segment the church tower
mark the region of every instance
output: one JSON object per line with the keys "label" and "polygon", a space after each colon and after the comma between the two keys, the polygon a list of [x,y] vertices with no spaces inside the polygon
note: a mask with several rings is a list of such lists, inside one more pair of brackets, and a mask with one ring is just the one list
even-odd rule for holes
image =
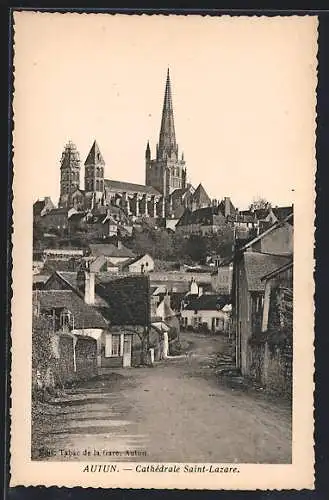
{"label": "church tower", "polygon": [[71,208],[72,204],[72,195],[80,186],[80,158],[79,153],[75,145],[71,140],[65,146],[62,155],[60,165],[61,176],[60,177],[60,195],[59,204],[58,204],[60,208]]}
{"label": "church tower", "polygon": [[85,167],[85,192],[86,204],[88,208],[94,208],[101,203],[103,197],[104,189],[104,169],[105,163],[96,140],[95,140],[84,163]]}
{"label": "church tower", "polygon": [[169,197],[174,190],[179,189],[186,189],[186,168],[183,153],[179,159],[179,152],[175,132],[171,85],[169,68],[167,74],[164,99],[159,139],[156,149],[156,154],[155,159],[151,159],[151,150],[148,142],[145,154],[146,170],[146,185],[152,186],[162,194],[165,200],[167,208],[169,205]]}

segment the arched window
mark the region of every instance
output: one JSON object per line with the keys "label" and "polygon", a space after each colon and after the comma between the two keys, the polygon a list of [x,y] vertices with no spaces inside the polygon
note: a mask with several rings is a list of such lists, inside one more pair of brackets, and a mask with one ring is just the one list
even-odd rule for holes
{"label": "arched window", "polygon": [[97,178],[96,183],[96,191],[100,191],[100,182]]}

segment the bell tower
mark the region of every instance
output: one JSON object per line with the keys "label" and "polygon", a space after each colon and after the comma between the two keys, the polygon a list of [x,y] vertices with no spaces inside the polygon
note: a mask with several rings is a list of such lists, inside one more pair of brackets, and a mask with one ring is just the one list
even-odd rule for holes
{"label": "bell tower", "polygon": [[74,192],[80,187],[80,156],[75,145],[71,140],[65,146],[61,156],[60,169],[61,173],[60,180],[60,195],[59,204],[58,204],[60,208],[71,208],[71,197]]}
{"label": "bell tower", "polygon": [[168,67],[166,80],[159,139],[156,149],[156,155],[154,159],[151,159],[151,153],[149,144],[148,142],[145,155],[146,169],[146,185],[152,186],[160,192],[164,197],[168,206],[168,198],[173,191],[177,189],[185,189],[186,185],[186,167],[183,153],[179,159],[179,149],[176,141],[176,137],[174,119],[170,73]]}
{"label": "bell tower", "polygon": [[104,169],[105,163],[96,140],[95,140],[84,163],[85,167],[85,191],[87,206],[88,204],[90,208],[93,204],[100,204],[102,200],[104,191]]}

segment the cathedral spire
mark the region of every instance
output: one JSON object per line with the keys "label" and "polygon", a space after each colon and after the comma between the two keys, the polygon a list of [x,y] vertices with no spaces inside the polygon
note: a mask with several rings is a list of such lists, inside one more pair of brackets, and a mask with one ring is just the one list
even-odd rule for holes
{"label": "cathedral spire", "polygon": [[148,140],[146,149],[145,154],[146,159],[150,160],[151,158],[151,152],[149,142]]}
{"label": "cathedral spire", "polygon": [[171,153],[177,151],[174,122],[171,85],[169,69],[168,67],[167,75],[164,100],[160,132],[159,141],[159,156],[162,157],[171,156]]}

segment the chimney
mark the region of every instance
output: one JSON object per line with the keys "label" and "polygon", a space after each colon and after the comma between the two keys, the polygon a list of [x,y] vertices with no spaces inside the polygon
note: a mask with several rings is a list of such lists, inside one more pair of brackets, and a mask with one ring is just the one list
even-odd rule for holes
{"label": "chimney", "polygon": [[91,273],[88,265],[86,265],[84,269],[79,269],[77,275],[77,286],[80,291],[84,296],[84,300],[86,304],[94,305],[95,301],[95,275],[92,271]]}
{"label": "chimney", "polygon": [[199,297],[203,295],[203,288],[199,286],[198,289],[198,295]]}
{"label": "chimney", "polygon": [[86,304],[93,305],[95,302],[95,274],[88,270],[86,271],[85,272],[85,278],[84,295],[84,299]]}
{"label": "chimney", "polygon": [[118,249],[122,249],[123,246],[121,240],[118,239],[117,243],[117,247]]}

